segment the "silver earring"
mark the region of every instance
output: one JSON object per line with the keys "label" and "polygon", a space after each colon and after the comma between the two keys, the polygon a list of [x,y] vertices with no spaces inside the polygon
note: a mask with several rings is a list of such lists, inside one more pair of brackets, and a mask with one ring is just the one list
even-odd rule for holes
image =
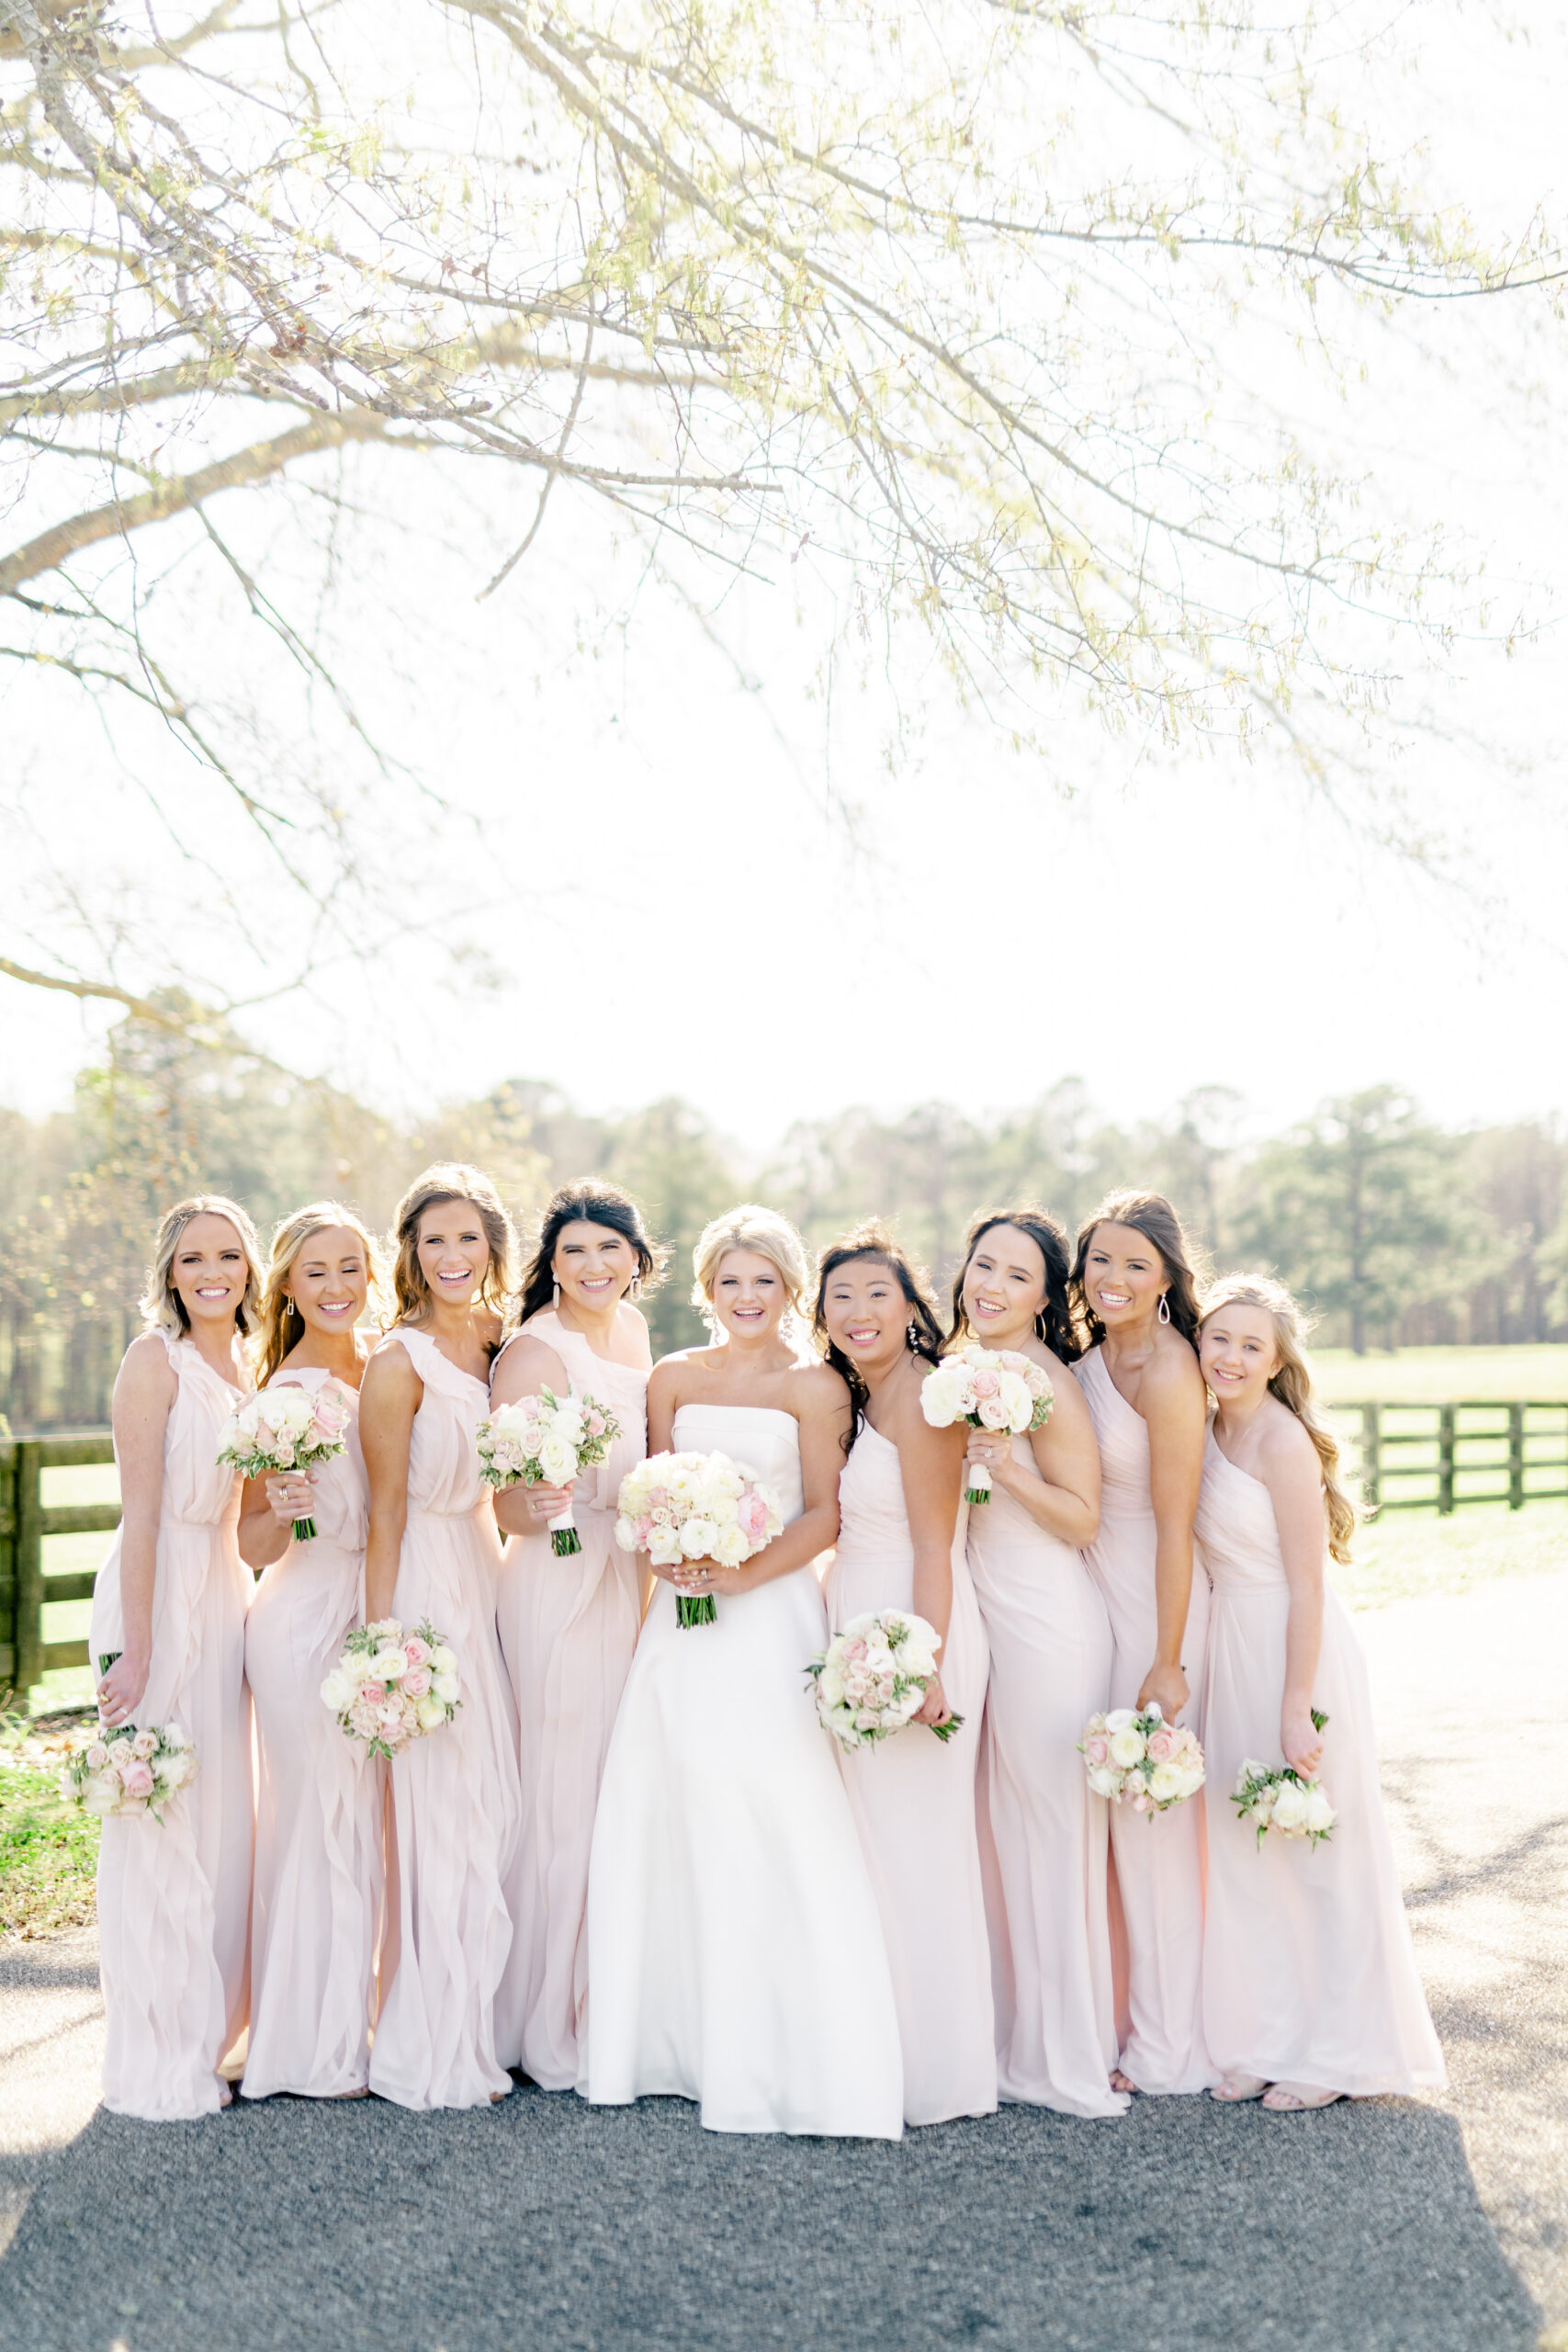
{"label": "silver earring", "polygon": [[1158,1321],[1164,1325],[1169,1325],[1171,1319],[1168,1295],[1162,1292],[1160,1297],[1157,1317]]}
{"label": "silver earring", "polygon": [[643,1282],[640,1272],[633,1277],[629,1286],[628,1297],[634,1304],[640,1301],[643,1292]]}
{"label": "silver earring", "polygon": [[912,1351],[918,1351],[919,1330],[915,1320],[911,1317],[907,1328],[907,1344]]}
{"label": "silver earring", "polygon": [[558,1307],[560,1294],[558,1280],[552,1276],[552,1307]]}

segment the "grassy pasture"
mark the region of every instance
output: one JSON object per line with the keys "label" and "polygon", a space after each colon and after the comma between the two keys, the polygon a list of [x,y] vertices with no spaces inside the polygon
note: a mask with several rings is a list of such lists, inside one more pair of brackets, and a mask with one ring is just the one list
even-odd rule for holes
{"label": "grassy pasture", "polygon": [[1568,1343],[1508,1347],[1432,1347],[1371,1352],[1357,1357],[1348,1350],[1314,1350],[1311,1358],[1314,1386],[1326,1403],[1387,1402],[1432,1403],[1499,1400],[1568,1401]]}

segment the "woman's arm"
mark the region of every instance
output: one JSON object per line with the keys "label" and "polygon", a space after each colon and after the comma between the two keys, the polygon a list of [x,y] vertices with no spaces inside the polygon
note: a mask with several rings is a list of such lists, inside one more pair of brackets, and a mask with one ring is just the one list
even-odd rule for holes
{"label": "woman's arm", "polygon": [[[491,1412],[527,1395],[538,1396],[547,1386],[558,1400],[570,1394],[570,1373],[556,1351],[534,1335],[518,1336],[502,1351],[493,1367],[491,1385]],[[495,1520],[503,1533],[525,1535],[542,1529],[570,1502],[575,1489],[539,1483],[530,1487],[520,1480],[512,1487],[492,1491]]]}
{"label": "woman's arm", "polygon": [[1101,1474],[1099,1449],[1089,1408],[1071,1374],[1064,1367],[1052,1376],[1055,1400],[1045,1427],[1030,1434],[1033,1465],[1018,1461],[1008,1436],[969,1429],[965,1460],[988,1464],[995,1485],[1010,1495],[1044,1532],[1076,1549],[1091,1544],[1099,1532]]}
{"label": "woman's arm", "polygon": [[1320,1464],[1308,1436],[1293,1420],[1271,1434],[1259,1466],[1272,1502],[1290,1594],[1284,1686],[1281,1702],[1280,1741],[1285,1762],[1308,1778],[1321,1764],[1323,1742],[1312,1721],[1313,1689],[1320,1657],[1325,1598],[1325,1510]]}
{"label": "woman's arm", "polygon": [[671,1450],[674,1419],[679,1401],[679,1376],[683,1359],[680,1354],[663,1358],[651,1373],[648,1392],[648,1449],[649,1456]]}
{"label": "woman's arm", "polygon": [[142,1699],[151,1668],[152,1631],[166,1423],[177,1394],[177,1379],[160,1335],[149,1331],[130,1344],[116,1379],[111,1411],[122,1498],[119,1571],[122,1622],[122,1652],[96,1687],[102,1718],[111,1725],[130,1720]]}
{"label": "woman's arm", "polygon": [[[897,1417],[897,1427],[889,1431],[897,1446],[905,1506],[914,1555],[912,1602],[915,1613],[925,1619],[945,1644],[952,1613],[952,1554],[962,1487],[962,1469],[968,1430],[963,1423],[941,1430],[931,1428],[920,1414],[916,1390]],[[938,1672],[913,1722],[932,1726],[946,1722],[952,1713]]]}
{"label": "woman's arm", "polygon": [[739,1568],[727,1568],[710,1560],[689,1563],[682,1571],[654,1569],[682,1589],[725,1595],[741,1594],[811,1563],[836,1542],[839,1527],[839,1479],[844,1463],[843,1440],[852,1421],[848,1391],[839,1375],[825,1367],[801,1377],[797,1419],[804,1498],[804,1511],[770,1544]]}
{"label": "woman's arm", "polygon": [[366,1563],[366,1621],[374,1622],[390,1614],[407,1518],[409,1460],[412,1424],[423,1396],[423,1385],[405,1349],[388,1340],[375,1351],[367,1368],[360,1394],[359,1433],[368,1482],[369,1517]]}
{"label": "woman's arm", "polygon": [[314,1474],[307,1469],[286,1474],[268,1474],[244,1482],[237,1536],[239,1552],[248,1566],[258,1572],[281,1558],[288,1547],[295,1520],[310,1515],[313,1506]]}
{"label": "woman's arm", "polygon": [[1172,1354],[1157,1358],[1143,1373],[1138,1407],[1148,1430],[1152,1504],[1156,1532],[1155,1574],[1157,1625],[1156,1656],[1138,1691],[1139,1709],[1156,1701],[1168,1721],[1173,1721],[1191,1697],[1181,1661],[1193,1569],[1193,1525],[1200,1492],[1207,1416],[1204,1386],[1195,1356]]}

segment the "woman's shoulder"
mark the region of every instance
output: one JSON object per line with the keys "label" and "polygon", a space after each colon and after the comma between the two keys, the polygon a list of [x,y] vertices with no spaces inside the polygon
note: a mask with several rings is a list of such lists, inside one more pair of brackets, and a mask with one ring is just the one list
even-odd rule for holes
{"label": "woman's shoulder", "polygon": [[722,1352],[717,1347],[706,1346],[674,1351],[660,1358],[651,1370],[650,1384],[658,1383],[661,1388],[682,1385],[696,1386],[706,1383],[716,1368],[716,1360]]}
{"label": "woman's shoulder", "polygon": [[1138,1374],[1140,1404],[1195,1403],[1206,1413],[1207,1390],[1195,1350],[1179,1333],[1167,1328],[1157,1334],[1156,1347]]}
{"label": "woman's shoulder", "polygon": [[850,1390],[841,1374],[826,1363],[815,1361],[795,1363],[779,1376],[797,1417],[834,1415],[849,1411],[852,1402]]}
{"label": "woman's shoulder", "polygon": [[174,1351],[178,1343],[175,1335],[154,1326],[144,1330],[130,1342],[122,1358],[117,1385],[123,1381],[130,1388],[148,1394],[162,1392],[171,1396],[177,1382],[176,1360]]}
{"label": "woman's shoulder", "polygon": [[1309,1432],[1295,1414],[1275,1396],[1266,1396],[1257,1421],[1258,1474],[1267,1479],[1276,1475],[1291,1478],[1309,1477],[1315,1484],[1321,1484],[1321,1462]]}

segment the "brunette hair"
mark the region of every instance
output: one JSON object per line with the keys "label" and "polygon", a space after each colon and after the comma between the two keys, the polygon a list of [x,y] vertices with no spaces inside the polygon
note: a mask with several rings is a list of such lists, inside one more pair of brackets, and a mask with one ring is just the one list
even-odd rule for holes
{"label": "brunette hair", "polygon": [[306,1332],[305,1319],[288,1291],[289,1277],[308,1241],[318,1232],[339,1227],[355,1233],[365,1251],[371,1310],[379,1316],[384,1301],[384,1272],[378,1247],[358,1214],[334,1202],[317,1202],[302,1207],[279,1223],[274,1234],[260,1308],[260,1341],[256,1369],[257,1386],[265,1386]]}
{"label": "brunette hair", "polygon": [[246,1264],[246,1283],[233,1319],[242,1335],[249,1339],[257,1329],[264,1279],[260,1260],[260,1245],[253,1221],[242,1206],[227,1196],[199,1193],[175,1204],[164,1213],[158,1228],[153,1259],[139,1305],[145,1330],[158,1329],[182,1339],[189,1334],[191,1320],[172,1280],[173,1264],[186,1226],[198,1216],[212,1215],[224,1218],[234,1227]]}
{"label": "brunette hair", "polygon": [[1085,1280],[1088,1252],[1098,1226],[1115,1223],[1135,1229],[1150,1242],[1161,1260],[1168,1284],[1166,1295],[1170,1324],[1195,1347],[1200,1317],[1196,1277],[1186,1237],[1175,1209],[1162,1193],[1129,1189],[1110,1192],[1079,1228],[1069,1279],[1071,1301],[1077,1325],[1090,1348],[1105,1339],[1105,1327],[1089,1304]]}
{"label": "brunette hair", "polygon": [[810,1269],[805,1245],[795,1228],[781,1214],[753,1203],[746,1203],[708,1222],[693,1250],[694,1282],[691,1303],[717,1337],[717,1319],[713,1309],[713,1288],[723,1258],[733,1250],[746,1250],[764,1258],[775,1268],[784,1283],[788,1303],[786,1317],[792,1340],[804,1330],[805,1301],[810,1283]]}
{"label": "brunette hair", "polygon": [[825,1317],[826,1288],[833,1273],[849,1261],[872,1261],[885,1264],[898,1283],[909,1308],[908,1345],[912,1352],[934,1365],[940,1359],[944,1342],[926,1278],[886,1226],[877,1219],[865,1220],[829,1246],[819,1260],[811,1331],[829,1365],[843,1378],[851,1393],[854,1417],[845,1448],[847,1453],[864,1415],[869,1392],[859,1368],[829,1338]]}
{"label": "brunette hair", "polygon": [[1043,1301],[1034,1319],[1034,1334],[1065,1363],[1072,1363],[1082,1352],[1074,1327],[1068,1291],[1069,1258],[1065,1229],[1044,1208],[1032,1204],[1015,1208],[998,1208],[977,1216],[969,1227],[953,1288],[952,1325],[944,1347],[953,1349],[966,1331],[973,1337],[963,1305],[964,1282],[975,1251],[987,1233],[1001,1226],[1014,1226],[1035,1242],[1043,1259],[1045,1285]]}
{"label": "brunette hair", "polygon": [[1340,1566],[1350,1561],[1349,1546],[1358,1521],[1357,1508],[1339,1477],[1340,1453],[1337,1438],[1315,1408],[1303,1343],[1312,1325],[1288,1289],[1269,1276],[1250,1273],[1224,1275],[1203,1294],[1201,1324],[1228,1305],[1257,1307],[1270,1316],[1280,1367],[1268,1382],[1269,1391],[1301,1421],[1318,1454],[1324,1492],[1330,1555]]}
{"label": "brunette hair", "polygon": [[489,1261],[479,1288],[479,1302],[502,1317],[514,1283],[514,1231],[492,1182],[475,1167],[465,1163],[437,1163],[427,1169],[406,1191],[394,1213],[393,1238],[396,1251],[393,1276],[397,1321],[419,1326],[426,1317],[433,1301],[417,1257],[420,1222],[426,1209],[450,1202],[471,1202],[478,1215],[489,1246]]}
{"label": "brunette hair", "polygon": [[563,1227],[580,1221],[598,1225],[620,1234],[633,1248],[638,1269],[637,1279],[645,1290],[660,1282],[670,1253],[667,1247],[650,1240],[638,1205],[629,1193],[605,1179],[581,1179],[557,1189],[546,1205],[536,1244],[525,1272],[519,1311],[521,1325],[551,1305],[554,1292],[553,1259]]}

